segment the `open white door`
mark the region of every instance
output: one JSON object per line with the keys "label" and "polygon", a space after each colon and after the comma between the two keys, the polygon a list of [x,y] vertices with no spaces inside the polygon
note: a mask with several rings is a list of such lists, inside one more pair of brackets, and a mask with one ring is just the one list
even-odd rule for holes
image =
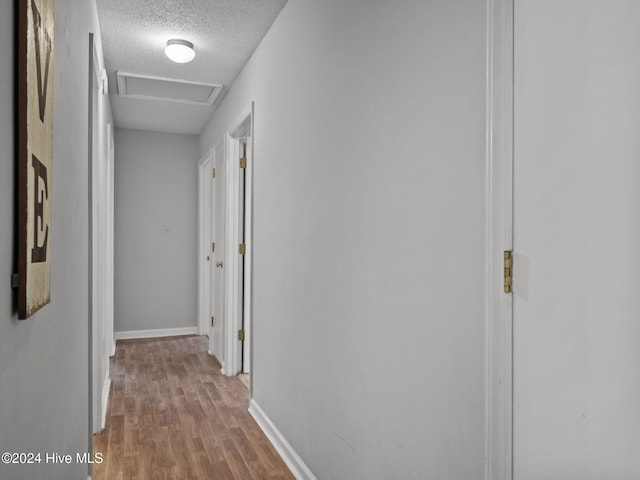
{"label": "open white door", "polygon": [[640,54],[640,2],[633,0],[515,0],[514,165],[514,430],[514,480],[627,480],[640,478],[640,286],[638,246],[640,242]]}
{"label": "open white door", "polygon": [[250,175],[252,162],[251,149],[251,137],[248,135],[237,140],[237,156],[239,156],[240,169],[238,187],[238,241],[240,241],[238,263],[238,299],[239,303],[238,318],[239,339],[240,343],[239,350],[239,371],[243,373],[250,373],[250,357],[251,351],[250,347],[251,289],[250,273],[251,257],[251,250],[248,246],[251,235],[250,227],[251,211],[251,194],[250,190],[251,180]]}
{"label": "open white door", "polygon": [[226,374],[225,345],[224,336],[225,330],[224,311],[225,303],[224,273],[225,251],[225,184],[226,172],[224,142],[215,145],[214,154],[216,174],[214,208],[214,231],[215,251],[213,255],[213,283],[214,287],[213,306],[214,325],[210,335],[210,353],[216,357],[221,364],[222,372]]}
{"label": "open white door", "polygon": [[224,330],[224,352],[223,371],[226,376],[233,376],[243,372],[248,372],[250,368],[249,336],[246,330],[250,327],[251,297],[251,177],[251,160],[249,156],[253,151],[250,143],[253,125],[253,105],[250,105],[224,136],[224,187],[218,182],[218,188],[224,189],[224,216],[217,216],[217,222],[224,218],[223,232],[224,240],[224,258],[217,264],[223,272],[224,305],[222,306]]}
{"label": "open white door", "polygon": [[253,163],[253,144],[251,135],[249,133],[241,142],[244,157],[246,160],[246,167],[243,172],[242,191],[241,195],[242,209],[241,218],[242,244],[245,245],[245,252],[242,257],[241,270],[240,274],[242,279],[242,304],[241,327],[244,339],[241,345],[241,372],[246,373],[251,373],[251,340],[252,330],[251,326],[252,316],[251,312],[252,286],[251,270],[252,264],[252,250],[251,246],[252,232],[252,185]]}
{"label": "open white door", "polygon": [[214,247],[213,242],[214,237],[212,232],[213,224],[213,186],[214,176],[212,152],[208,150],[199,162],[198,195],[199,200],[198,211],[199,244],[198,249],[198,331],[200,335],[210,334],[211,320],[212,311],[211,307],[213,292],[211,267]]}
{"label": "open white door", "polygon": [[111,127],[105,123],[104,104],[108,101],[106,86],[106,72],[101,67],[94,43],[94,38],[91,33],[89,37],[90,86],[89,125],[89,196],[89,259],[88,283],[90,316],[90,346],[89,351],[90,373],[91,433],[97,432],[104,428],[110,384],[109,369],[109,358],[113,349],[113,158],[113,147]]}

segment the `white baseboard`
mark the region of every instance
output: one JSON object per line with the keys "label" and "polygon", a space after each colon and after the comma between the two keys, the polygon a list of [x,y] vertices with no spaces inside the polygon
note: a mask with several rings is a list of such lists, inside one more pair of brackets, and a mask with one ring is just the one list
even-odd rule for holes
{"label": "white baseboard", "polygon": [[106,418],[108,402],[111,384],[111,380],[110,378],[109,371],[108,368],[103,382],[102,393],[102,406],[100,430],[104,429],[106,424]]}
{"label": "white baseboard", "polygon": [[250,401],[249,412],[253,417],[297,480],[317,480],[317,478],[305,464],[293,448],[257,403],[252,398]]}
{"label": "white baseboard", "polygon": [[123,331],[118,331],[114,332],[114,338],[117,340],[133,339],[162,337],[186,335],[193,335],[197,334],[197,326],[191,327],[172,328],[162,329],[141,330]]}

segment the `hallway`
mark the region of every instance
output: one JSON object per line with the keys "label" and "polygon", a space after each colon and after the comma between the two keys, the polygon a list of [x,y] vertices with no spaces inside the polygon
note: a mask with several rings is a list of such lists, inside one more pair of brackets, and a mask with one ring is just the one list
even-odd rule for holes
{"label": "hallway", "polygon": [[110,395],[105,429],[94,437],[94,453],[102,452],[104,459],[103,463],[94,465],[94,480],[139,479],[293,479],[283,462],[248,412],[249,391],[237,377],[224,377],[216,360],[207,354],[207,339],[198,335],[162,338],[119,341],[111,364],[112,388]]}
{"label": "hallway", "polygon": [[[0,458],[0,480],[208,479],[389,480],[640,480],[640,277],[640,214],[640,55],[640,0],[399,0],[17,0],[0,3],[0,262]],[[164,53],[179,40],[191,46],[192,62],[176,63]],[[23,319],[27,297],[43,308]],[[251,391],[234,375],[249,366]],[[104,455],[105,462],[95,465],[91,450]]]}

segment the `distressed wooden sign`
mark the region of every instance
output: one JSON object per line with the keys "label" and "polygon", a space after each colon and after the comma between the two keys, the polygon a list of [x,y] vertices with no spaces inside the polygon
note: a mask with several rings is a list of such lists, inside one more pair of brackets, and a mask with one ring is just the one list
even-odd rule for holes
{"label": "distressed wooden sign", "polygon": [[17,115],[18,225],[18,316],[22,319],[27,318],[47,304],[50,300],[52,167],[53,139],[54,18],[54,0],[17,0],[18,10],[17,69],[18,111]]}

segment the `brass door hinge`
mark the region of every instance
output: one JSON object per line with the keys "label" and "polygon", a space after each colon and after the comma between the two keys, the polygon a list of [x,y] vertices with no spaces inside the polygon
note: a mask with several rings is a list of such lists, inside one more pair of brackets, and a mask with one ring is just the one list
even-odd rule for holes
{"label": "brass door hinge", "polygon": [[214,327],[215,325],[215,318],[213,315],[211,318],[211,327]]}
{"label": "brass door hinge", "polygon": [[504,293],[508,293],[512,292],[513,259],[512,255],[512,251],[504,251]]}
{"label": "brass door hinge", "polygon": [[247,159],[245,158],[241,158],[240,161],[240,168],[242,169],[246,169],[247,165]]}
{"label": "brass door hinge", "polygon": [[216,170],[214,167],[212,170],[212,177],[215,178],[216,176]]}
{"label": "brass door hinge", "polygon": [[239,245],[239,251],[240,255],[245,255],[246,249],[246,245],[243,243]]}
{"label": "brass door hinge", "polygon": [[215,242],[212,242],[211,249],[212,252],[215,252]]}
{"label": "brass door hinge", "polygon": [[239,330],[238,331],[238,340],[240,341],[244,341],[245,339],[245,333],[243,329]]}

